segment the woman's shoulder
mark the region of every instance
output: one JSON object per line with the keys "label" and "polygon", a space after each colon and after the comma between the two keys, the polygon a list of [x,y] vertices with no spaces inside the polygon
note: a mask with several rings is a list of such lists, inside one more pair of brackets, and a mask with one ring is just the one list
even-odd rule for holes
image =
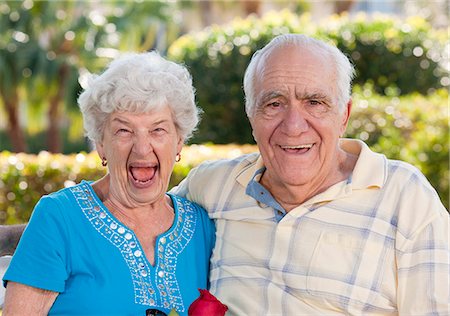
{"label": "woman's shoulder", "polygon": [[45,195],[43,195],[43,198],[58,199],[60,199],[64,197],[64,196],[71,195],[73,190],[81,190],[87,186],[89,182],[83,181],[79,183],[74,185],[68,185],[58,189]]}
{"label": "woman's shoulder", "polygon": [[38,205],[44,206],[53,205],[55,206],[58,205],[63,208],[67,208],[71,205],[78,205],[80,200],[85,200],[92,199],[93,194],[93,190],[90,189],[90,185],[88,181],[83,181],[74,185],[62,188],[56,191],[50,193],[41,197],[38,203]]}

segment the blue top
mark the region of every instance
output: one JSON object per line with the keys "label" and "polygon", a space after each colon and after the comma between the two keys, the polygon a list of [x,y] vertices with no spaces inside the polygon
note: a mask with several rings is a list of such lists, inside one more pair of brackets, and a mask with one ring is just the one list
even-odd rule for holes
{"label": "blue top", "polygon": [[205,210],[198,205],[183,198],[169,194],[173,202],[175,214],[173,225],[168,231],[157,238],[155,248],[155,262],[153,266],[149,263],[139,242],[133,231],[125,226],[112,215],[99,199],[88,182],[83,181],[81,184],[44,196],[37,204],[4,278],[4,282],[12,281],[60,293],[48,315],[145,315],[145,311],[150,308],[155,308],[168,313],[174,307],[180,315],[187,315],[188,306],[199,296],[198,288],[208,288],[209,259],[215,242],[215,229]]}

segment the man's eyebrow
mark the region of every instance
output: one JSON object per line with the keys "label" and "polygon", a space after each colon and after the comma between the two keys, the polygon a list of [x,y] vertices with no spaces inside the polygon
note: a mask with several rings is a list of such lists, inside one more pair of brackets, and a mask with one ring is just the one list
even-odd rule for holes
{"label": "man's eyebrow", "polygon": [[260,96],[257,103],[260,104],[277,97],[283,96],[283,93],[279,91],[269,91],[260,95]]}
{"label": "man's eyebrow", "polygon": [[299,99],[307,100],[310,99],[316,99],[327,100],[330,98],[325,94],[320,92],[310,93],[307,92],[303,93],[296,93],[296,98]]}

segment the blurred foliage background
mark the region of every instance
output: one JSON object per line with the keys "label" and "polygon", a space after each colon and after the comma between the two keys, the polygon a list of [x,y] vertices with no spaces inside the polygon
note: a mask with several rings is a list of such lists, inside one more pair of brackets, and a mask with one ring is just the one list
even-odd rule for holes
{"label": "blurred foliage background", "polygon": [[[244,109],[242,79],[251,55],[276,35],[289,32],[304,33],[334,43],[352,59],[357,69],[353,96],[355,105],[346,136],[362,139],[374,150],[384,153],[388,158],[405,160],[419,168],[436,188],[445,205],[449,210],[449,56],[450,46],[448,20],[449,3],[445,1],[428,2],[420,0],[391,2],[402,12],[417,7],[427,14],[405,16],[356,13],[352,8],[369,6],[372,0],[336,1],[193,1],[25,1],[0,1],[0,129],[0,196],[0,223],[26,222],[37,199],[44,194],[78,182],[82,179],[95,180],[105,172],[83,136],[82,120],[75,101],[90,74],[100,72],[110,60],[122,52],[157,50],[170,59],[184,63],[192,74],[197,93],[197,104],[205,110],[199,130],[184,151],[195,152],[176,166],[171,185],[178,183],[190,169],[204,159],[213,159],[255,150],[254,143]],[[279,9],[262,15],[260,7],[270,5]],[[215,19],[231,17],[227,23],[213,24]],[[436,23],[436,16],[445,16],[444,22]],[[328,9],[334,14],[318,15]]]}
{"label": "blurred foliage background", "polygon": [[[437,190],[445,206],[449,210],[449,178],[448,159],[449,145],[448,120],[448,91],[444,89],[437,90],[426,97],[417,93],[393,98],[375,93],[371,86],[355,89],[353,112],[347,132],[346,137],[362,139],[373,149],[395,159],[400,159],[412,163],[424,173]],[[42,152],[37,155],[21,153],[15,154],[6,151],[0,154],[0,224],[11,224],[27,221],[35,204],[41,196],[61,188],[73,185],[83,180],[96,180],[105,174],[105,168],[101,166],[100,160],[95,152],[66,155]],[[201,145],[194,144],[183,147],[181,163],[176,163],[169,187],[179,183],[187,174],[191,168],[206,160],[225,158],[233,158],[243,154],[257,151],[256,145],[239,145],[235,144],[219,145],[207,144]]]}
{"label": "blurred foliage background", "polygon": [[420,93],[426,95],[442,87],[449,85],[448,62],[448,51],[449,40],[447,30],[436,30],[424,19],[417,17],[401,20],[395,17],[381,16],[370,17],[362,13],[351,19],[346,14],[332,16],[321,23],[314,23],[309,14],[297,15],[287,11],[268,13],[263,18],[249,17],[245,19],[237,19],[224,26],[213,26],[202,31],[182,36],[169,47],[169,58],[186,63],[193,76],[198,102],[205,111],[199,131],[192,142],[237,143],[253,143],[249,122],[244,114],[242,83],[244,72],[254,51],[262,47],[276,35],[284,33],[302,33],[323,39],[335,44],[353,60],[358,74],[353,82],[357,85],[371,84],[376,93],[393,97],[410,93]]}

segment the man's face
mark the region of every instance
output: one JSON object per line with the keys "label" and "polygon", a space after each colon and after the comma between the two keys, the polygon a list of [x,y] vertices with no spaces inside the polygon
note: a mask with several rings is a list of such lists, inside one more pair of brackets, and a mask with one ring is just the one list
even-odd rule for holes
{"label": "man's face", "polygon": [[276,186],[280,187],[305,185],[310,186],[312,190],[318,191],[329,186],[335,177],[339,178],[339,153],[338,140],[345,130],[350,110],[350,102],[344,111],[339,111],[337,101],[334,66],[328,56],[320,52],[311,52],[291,46],[286,46],[274,50],[267,55],[264,64],[260,63],[256,78],[255,86],[256,98],[256,112],[250,120],[253,130],[253,134],[258,145],[265,165],[267,169],[263,177],[270,182],[270,186]]}

